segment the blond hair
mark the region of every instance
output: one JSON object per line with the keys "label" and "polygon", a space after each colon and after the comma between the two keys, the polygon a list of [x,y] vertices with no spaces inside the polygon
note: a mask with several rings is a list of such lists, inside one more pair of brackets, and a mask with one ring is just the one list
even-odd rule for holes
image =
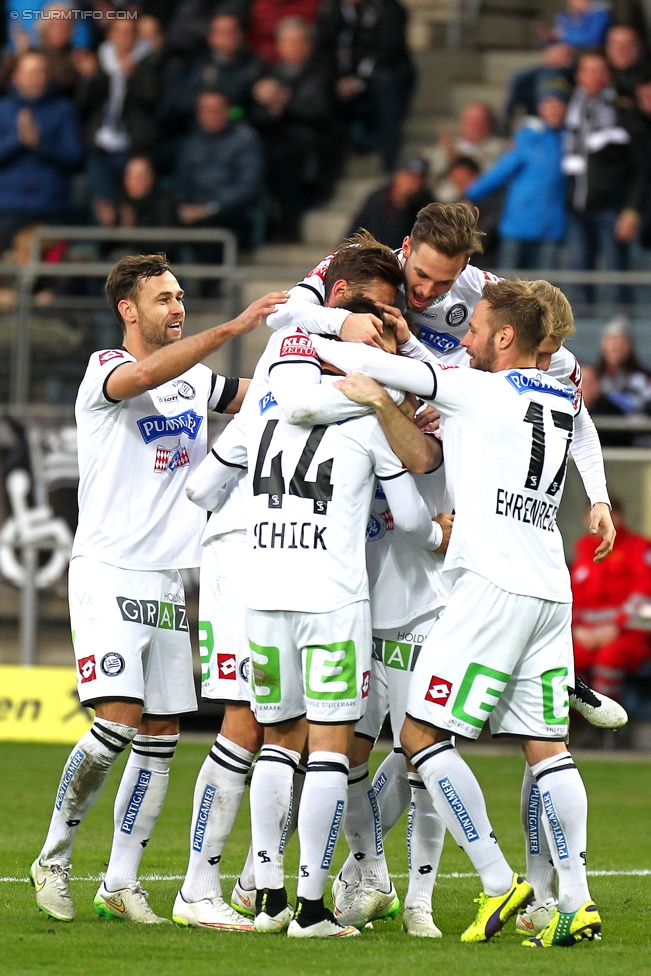
{"label": "blond hair", "polygon": [[562,343],[576,332],[571,305],[566,297],[560,289],[542,278],[530,282],[535,293],[548,307],[550,318],[550,326],[548,335]]}
{"label": "blond hair", "polygon": [[494,336],[502,326],[511,325],[515,332],[518,347],[522,353],[533,354],[550,333],[551,325],[551,317],[548,305],[534,289],[529,281],[515,280],[500,280],[496,282],[489,282],[484,286],[483,297],[490,307],[488,318]]}

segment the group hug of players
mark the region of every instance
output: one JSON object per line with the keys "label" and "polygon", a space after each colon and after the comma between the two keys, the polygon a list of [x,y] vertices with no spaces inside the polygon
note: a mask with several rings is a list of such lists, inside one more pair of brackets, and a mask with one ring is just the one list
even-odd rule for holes
{"label": "group hug of players", "polygon": [[[115,829],[108,869],[93,902],[97,915],[159,924],[137,879],[139,862],[162,806],[178,733],[178,715],[194,707],[191,659],[180,569],[195,565],[201,537],[199,625],[203,696],[226,703],[223,725],[198,775],[194,796],[188,871],[170,914],[177,924],[308,937],[355,937],[368,923],[398,915],[400,904],[384,858],[383,838],[408,808],[409,879],[402,920],[410,936],[441,937],[432,915],[432,896],[446,828],[470,858],[483,884],[477,913],[461,941],[486,942],[514,916],[528,947],[565,946],[601,936],[601,921],[586,879],[587,796],[567,745],[569,700],[600,725],[624,722],[615,704],[574,687],[569,578],[556,519],[570,449],[589,495],[597,561],[606,557],[615,543],[601,453],[594,426],[581,402],[579,366],[562,344],[575,328],[563,293],[546,282],[504,282],[467,263],[481,247],[474,211],[462,205],[426,206],[397,254],[363,233],[340,247],[289,293],[266,295],[228,325],[183,339],[182,290],[161,256],[122,259],[107,279],[107,295],[126,336],[123,348],[94,353],[78,395],[80,516],[70,568],[70,608],[81,702],[95,708],[96,720],[66,762],[44,848],[30,869],[39,908],[55,919],[74,919],[69,864],[75,832],[104,786],[115,757],[132,744],[115,803]],[[479,785],[454,745],[454,735],[477,738],[488,720],[493,735],[519,739],[526,761],[521,800],[527,855],[526,879],[512,870],[495,840]],[[255,327],[263,316],[274,331],[250,381],[215,377],[199,360],[224,342]],[[251,849],[227,904],[221,891],[219,866],[251,771]],[[296,906],[288,905],[283,864],[285,847],[296,830],[300,849]],[[389,712],[395,745],[370,782],[369,756]],[[341,831],[351,851],[333,886],[334,912],[326,908],[323,896]],[[207,454],[206,408],[236,414]]]}

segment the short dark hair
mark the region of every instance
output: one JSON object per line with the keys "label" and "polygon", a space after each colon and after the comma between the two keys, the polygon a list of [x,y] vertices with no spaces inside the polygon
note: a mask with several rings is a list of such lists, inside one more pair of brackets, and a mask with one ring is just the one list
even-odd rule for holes
{"label": "short dark hair", "polygon": [[426,244],[442,254],[452,258],[464,253],[468,258],[473,253],[483,253],[481,238],[485,234],[477,229],[479,210],[475,207],[460,203],[445,204],[436,202],[426,206],[419,211],[410,235],[412,245]]}
{"label": "short dark hair", "polygon": [[358,290],[373,280],[381,280],[399,289],[402,282],[402,272],[397,256],[392,249],[376,240],[369,232],[363,229],[358,233],[345,240],[334,255],[325,273],[324,280],[325,298],[328,299],[336,280],[346,280],[353,291]]}
{"label": "short dark hair", "polygon": [[521,280],[501,280],[494,282],[488,282],[483,288],[483,296],[490,308],[488,316],[493,336],[504,325],[511,325],[515,332],[518,348],[524,353],[534,353],[551,331],[551,318],[547,304],[530,282]]}
{"label": "short dark hair", "polygon": [[160,252],[155,254],[141,255],[128,255],[119,260],[107,277],[105,288],[109,304],[124,334],[125,330],[124,321],[118,309],[120,301],[125,300],[137,301],[138,293],[142,282],[161,275],[170,270],[165,253]]}

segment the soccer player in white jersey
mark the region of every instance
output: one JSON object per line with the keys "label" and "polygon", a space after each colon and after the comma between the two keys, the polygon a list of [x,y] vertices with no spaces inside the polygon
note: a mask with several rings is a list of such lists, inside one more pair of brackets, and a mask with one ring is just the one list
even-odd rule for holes
{"label": "soccer player in white jersey", "polygon": [[401,742],[431,795],[436,810],[479,873],[483,887],[476,918],[460,938],[465,942],[488,941],[535,894],[528,882],[512,872],[494,837],[478,783],[450,741],[454,732],[476,739],[487,719],[494,735],[521,738],[524,755],[538,784],[544,816],[543,822],[558,878],[558,906],[546,928],[523,944],[534,947],[566,946],[601,936],[601,920],[589,892],[586,873],[587,800],[583,783],[565,743],[568,711],[567,687],[572,678],[571,589],[556,521],[579,396],[535,368],[537,349],[548,331],[543,304],[525,282],[488,283],[464,339],[474,370],[447,364],[409,363],[360,346],[341,346],[329,354],[337,367],[364,371],[379,381],[407,389],[437,406],[446,422],[448,486],[455,504],[455,524],[444,567],[454,581],[446,609],[427,639],[436,652],[434,673],[429,655],[421,654],[413,675]]}
{"label": "soccer player in white jersey", "polygon": [[[444,359],[448,363],[467,363],[467,353],[461,342],[474,308],[481,298],[485,283],[497,280],[496,276],[469,264],[472,254],[482,252],[481,235],[477,228],[478,209],[462,204],[433,203],[420,210],[411,233],[397,253],[403,270],[403,286],[397,298],[402,310],[407,310],[421,334],[422,342],[398,332],[401,354],[416,358]],[[379,344],[380,321],[369,316],[346,316],[337,310],[323,308],[323,280],[331,254],[290,291],[290,300],[267,322],[271,328],[281,328],[298,321],[311,332],[340,335],[343,340]],[[578,417],[573,446],[573,456],[591,502],[591,530],[600,532],[611,549],[615,538],[598,436],[587,410],[582,409]],[[551,374],[566,384],[581,376],[575,357],[561,346],[551,358]]]}
{"label": "soccer player in white jersey", "polygon": [[[255,915],[256,885],[251,879],[252,859],[250,855],[230,899],[239,916],[222,899],[218,865],[241,803],[247,775],[262,740],[262,730],[251,710],[249,682],[250,652],[245,630],[246,558],[246,487],[241,470],[209,519],[203,536],[199,604],[199,623],[203,697],[224,702],[224,722],[199,774],[195,788],[188,870],[173,908],[172,919],[180,924],[217,928],[251,928],[242,915]],[[273,404],[274,398],[290,409],[299,389],[310,424],[338,422],[370,412],[368,408],[353,403],[329,384],[315,385],[313,368],[300,356],[291,357],[290,382],[278,383],[277,378],[284,371],[270,368],[278,358],[285,337],[291,341],[296,332],[290,329],[287,335],[274,333],[256,368],[244,405]],[[358,235],[353,247],[345,248],[330,265],[325,284],[325,300],[328,305],[354,308],[366,295],[392,304],[402,276],[394,252],[369,236]],[[252,785],[252,823],[255,851],[278,851],[283,833],[279,828],[274,843],[273,828],[286,814],[291,801],[295,815],[305,771],[290,749],[263,746]],[[275,854],[257,856],[271,859],[274,866]],[[256,867],[264,873],[267,860]],[[298,332],[299,342],[306,333]]]}
{"label": "soccer player in white jersey", "polygon": [[[364,535],[374,489],[374,473],[382,480],[397,526],[412,533],[426,549],[438,549],[444,537],[440,526],[432,521],[409,475],[389,447],[375,417],[369,416],[330,426],[302,427],[286,424],[276,404],[265,397],[245,414],[247,445],[242,446],[237,429],[230,425],[191,482],[192,497],[210,507],[216,485],[231,477],[232,465],[248,465],[252,498],[249,520],[248,602],[247,627],[251,648],[256,717],[265,725],[265,744],[292,750],[297,760],[304,746],[307,716],[310,753],[298,817],[300,856],[297,909],[287,931],[291,937],[337,937],[357,934],[357,929],[339,925],[323,905],[323,891],[345,813],[349,747],[355,722],[361,717],[368,692],[371,653],[367,579],[364,556]],[[291,371],[295,360],[311,366],[314,384],[320,380],[321,364],[313,352],[307,332],[283,338],[274,370]],[[287,910],[284,889],[268,888],[260,915],[276,920]],[[205,490],[201,482],[205,470]]]}
{"label": "soccer player in white jersey", "polygon": [[115,759],[133,743],[115,801],[113,845],[106,875],[94,900],[96,914],[146,923],[165,921],[154,914],[137,879],[138,867],[164,800],[172,757],[179,737],[179,714],[196,709],[189,634],[180,569],[197,566],[203,517],[184,495],[188,473],[206,454],[207,411],[236,412],[249,383],[217,376],[199,361],[232,338],[252,330],[286,298],[286,293],[273,293],[253,303],[233,321],[184,339],[183,291],[162,254],[123,257],[105,283],[109,303],[123,330],[123,347],[93,353],[78,394],[76,406],[80,476],[78,525],[70,564],[69,587],[71,622],[81,704],[95,708],[94,726],[75,745],[65,765],[45,845],[30,869],[38,907],[56,920],[72,921],[75,913],[69,885],[70,860],[75,832],[103,789]]}

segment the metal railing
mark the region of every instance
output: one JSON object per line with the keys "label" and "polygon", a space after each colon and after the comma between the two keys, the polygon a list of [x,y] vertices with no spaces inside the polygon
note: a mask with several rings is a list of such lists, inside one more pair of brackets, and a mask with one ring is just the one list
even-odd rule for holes
{"label": "metal railing", "polygon": [[[224,281],[226,288],[225,301],[234,318],[239,301],[235,271],[237,266],[237,240],[233,233],[225,229],[141,228],[110,228],[45,225],[35,229],[31,242],[29,263],[25,265],[3,265],[2,272],[15,275],[18,283],[14,338],[11,363],[11,403],[20,408],[29,401],[30,353],[30,336],[29,323],[33,308],[33,287],[39,277],[58,278],[92,277],[105,278],[115,263],[110,261],[91,261],[50,263],[41,260],[43,241],[50,240],[86,241],[94,244],[158,242],[167,245],[222,244],[222,262],[217,265],[189,264],[179,265],[185,278]],[[237,357],[237,342],[232,351],[233,358]]]}

